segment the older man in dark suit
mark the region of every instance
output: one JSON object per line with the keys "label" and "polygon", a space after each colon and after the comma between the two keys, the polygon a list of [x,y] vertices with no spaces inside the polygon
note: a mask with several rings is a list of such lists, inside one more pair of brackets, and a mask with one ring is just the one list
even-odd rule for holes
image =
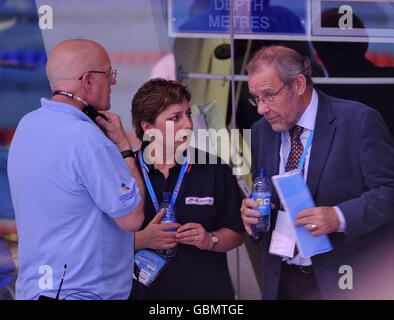
{"label": "older man in dark suit", "polygon": [[[273,193],[272,200],[275,205],[273,212],[271,230],[261,236],[263,242],[262,263],[263,299],[315,299],[394,298],[394,249],[394,148],[392,139],[381,117],[375,110],[357,102],[332,98],[312,87],[310,62],[292,49],[280,46],[269,46],[259,50],[248,64],[250,100],[264,117],[252,126],[252,174],[256,175],[259,167],[265,167],[269,177],[298,167],[302,152],[306,154],[305,162],[301,164],[307,183],[317,206],[297,213],[295,225],[303,225],[315,236],[328,234],[334,250],[308,259],[296,253],[292,259],[269,254],[269,247],[280,204],[277,194]],[[257,222],[258,212],[252,209],[258,204],[250,199],[244,199],[241,209],[243,220],[248,233],[252,236],[251,225]],[[310,146],[305,145],[312,132],[314,137]]]}

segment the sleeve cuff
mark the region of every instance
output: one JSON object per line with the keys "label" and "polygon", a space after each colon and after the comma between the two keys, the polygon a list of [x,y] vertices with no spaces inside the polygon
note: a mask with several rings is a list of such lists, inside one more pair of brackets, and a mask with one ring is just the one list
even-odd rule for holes
{"label": "sleeve cuff", "polygon": [[346,232],[346,221],[344,216],[341,210],[338,206],[334,206],[333,208],[334,208],[337,214],[338,218],[340,222],[340,226],[336,232]]}

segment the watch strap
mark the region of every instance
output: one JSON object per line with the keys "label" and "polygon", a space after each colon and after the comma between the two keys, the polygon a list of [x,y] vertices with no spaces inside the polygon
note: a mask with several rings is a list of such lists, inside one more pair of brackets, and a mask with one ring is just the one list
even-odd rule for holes
{"label": "watch strap", "polygon": [[211,245],[210,251],[212,251],[218,242],[218,239],[216,235],[212,232],[210,234],[212,242],[212,247]]}
{"label": "watch strap", "polygon": [[125,158],[130,157],[135,158],[136,155],[135,154],[132,150],[125,150],[121,152],[122,157]]}

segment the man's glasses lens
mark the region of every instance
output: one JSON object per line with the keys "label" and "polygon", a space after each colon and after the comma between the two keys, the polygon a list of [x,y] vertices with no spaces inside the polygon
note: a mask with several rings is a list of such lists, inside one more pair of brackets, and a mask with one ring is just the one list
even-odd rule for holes
{"label": "man's glasses lens", "polygon": [[256,97],[251,96],[251,97],[248,98],[248,102],[253,106],[256,107],[258,106],[257,100],[256,102]]}
{"label": "man's glasses lens", "polygon": [[110,75],[112,79],[116,79],[118,74],[118,71],[115,69],[111,69],[110,74]]}
{"label": "man's glasses lens", "polygon": [[251,96],[248,100],[248,101],[252,106],[257,107],[261,100],[264,104],[270,105],[274,103],[275,99],[284,87],[285,87],[286,83],[274,94],[270,94],[262,98],[254,96]]}

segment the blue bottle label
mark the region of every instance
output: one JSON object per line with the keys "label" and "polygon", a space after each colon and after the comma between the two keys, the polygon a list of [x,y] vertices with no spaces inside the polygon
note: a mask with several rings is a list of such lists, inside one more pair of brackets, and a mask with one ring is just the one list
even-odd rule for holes
{"label": "blue bottle label", "polygon": [[258,207],[253,209],[259,211],[261,216],[269,215],[270,214],[271,204],[271,194],[269,193],[253,193],[252,195],[252,199],[258,203]]}
{"label": "blue bottle label", "polygon": [[[160,222],[161,224],[168,223],[177,223],[177,221],[175,217],[173,216],[175,215],[170,214],[166,214]],[[165,231],[176,231],[176,229],[168,229]]]}

